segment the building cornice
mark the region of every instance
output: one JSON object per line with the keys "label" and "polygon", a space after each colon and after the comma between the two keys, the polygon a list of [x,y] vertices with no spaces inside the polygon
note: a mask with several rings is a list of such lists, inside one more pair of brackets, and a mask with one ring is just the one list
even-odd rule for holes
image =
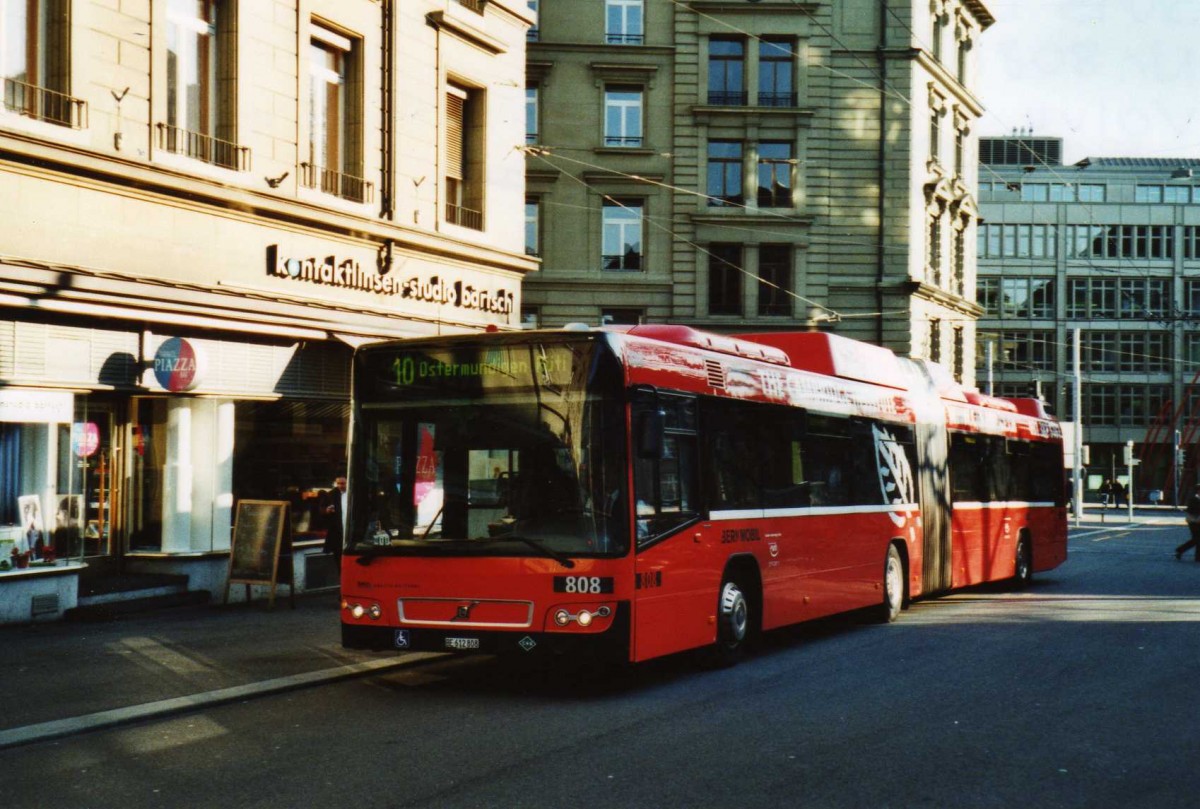
{"label": "building cornice", "polygon": [[[743,226],[795,227],[811,228],[816,220],[810,215],[790,213],[781,213],[776,215],[766,214],[756,211],[741,209],[733,209],[727,214],[719,214],[710,212],[693,214],[688,218],[696,225],[744,227]],[[790,209],[773,209],[787,212]]]}
{"label": "building cornice", "polygon": [[[535,288],[540,292],[561,292],[578,295],[581,282],[586,282],[588,291],[600,291],[614,293],[627,292],[631,288],[635,288],[640,292],[670,293],[673,288],[672,282],[665,282],[656,277],[644,277],[645,273],[624,272],[620,273],[608,272],[602,278],[598,272],[571,272],[553,271],[552,279],[532,274],[525,281],[527,288]],[[608,278],[614,274],[617,278]]]}
{"label": "building cornice", "polygon": [[453,260],[514,272],[530,272],[538,266],[523,255],[461,240],[445,234],[424,232],[397,223],[325,208],[301,199],[286,198],[187,174],[165,166],[96,153],[62,144],[50,144],[9,131],[0,132],[0,166],[32,176],[58,175],[64,180],[108,191],[118,188],[125,192],[266,227],[274,226],[312,230],[314,235],[353,238],[380,245],[391,241],[397,246]]}
{"label": "building cornice", "polygon": [[969,10],[979,24],[981,29],[986,29],[997,21],[985,4],[980,0],[962,0],[963,6]]}
{"label": "building cornice", "polygon": [[923,281],[907,281],[903,286],[906,293],[915,298],[931,302],[947,309],[964,315],[976,320],[985,313],[983,307],[965,298]]}
{"label": "building cornice", "polygon": [[701,104],[692,106],[691,111],[697,122],[708,124],[713,118],[726,119],[735,117],[750,123],[756,123],[763,119],[773,120],[785,118],[801,127],[810,127],[816,110],[806,107],[767,107],[751,105],[741,106],[721,106]]}
{"label": "building cornice", "polygon": [[540,59],[552,58],[551,52],[558,51],[569,53],[591,53],[606,59],[624,59],[639,60],[649,56],[660,56],[671,57],[675,52],[675,47],[666,46],[630,45],[608,45],[601,43],[581,43],[540,41],[527,43],[527,58]]}
{"label": "building cornice", "polygon": [[733,2],[729,0],[691,0],[685,4],[689,9],[706,13],[728,13],[743,14],[758,13],[775,15],[786,14],[798,14],[811,16],[819,10],[821,4],[796,0],[759,0],[753,3],[748,3],[744,0]]}
{"label": "building cornice", "polygon": [[[434,11],[426,15],[427,24],[440,31],[444,31],[468,43],[476,46],[494,55],[507,53],[510,44],[503,40],[493,36],[473,21],[466,18],[466,14],[473,14],[460,5],[450,2],[446,10]],[[484,22],[484,18],[480,17],[480,22]]]}
{"label": "building cornice", "polygon": [[602,171],[586,171],[581,173],[580,177],[587,185],[604,183],[613,184],[619,183],[630,184],[639,184],[648,182],[655,183],[661,183],[666,179],[664,174],[645,174],[619,173],[600,170]]}

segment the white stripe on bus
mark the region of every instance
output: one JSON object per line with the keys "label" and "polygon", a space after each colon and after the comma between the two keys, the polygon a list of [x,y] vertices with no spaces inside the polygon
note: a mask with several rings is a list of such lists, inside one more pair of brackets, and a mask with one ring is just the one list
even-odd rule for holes
{"label": "white stripe on bus", "polygon": [[1029,508],[1053,508],[1055,504],[1051,502],[1003,501],[982,502],[976,501],[965,501],[952,503],[953,509],[958,510],[1008,509]]}
{"label": "white stripe on bus", "polygon": [[709,515],[709,521],[725,521],[761,518],[821,516],[832,515],[899,512],[916,512],[920,507],[914,503],[901,504],[845,506],[804,507],[764,509],[745,509],[712,511]]}

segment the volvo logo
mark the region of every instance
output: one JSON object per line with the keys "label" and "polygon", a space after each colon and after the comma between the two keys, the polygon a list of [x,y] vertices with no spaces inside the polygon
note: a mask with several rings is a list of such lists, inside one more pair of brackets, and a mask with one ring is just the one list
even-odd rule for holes
{"label": "volvo logo", "polygon": [[455,622],[460,621],[465,621],[469,620],[471,611],[480,603],[477,601],[472,601],[467,603],[458,605],[455,616],[450,620]]}

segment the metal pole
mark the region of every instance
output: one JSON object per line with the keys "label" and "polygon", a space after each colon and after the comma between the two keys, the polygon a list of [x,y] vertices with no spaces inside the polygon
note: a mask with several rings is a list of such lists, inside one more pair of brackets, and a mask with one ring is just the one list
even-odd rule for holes
{"label": "metal pole", "polygon": [[1136,462],[1133,455],[1133,450],[1134,444],[1132,440],[1127,443],[1129,457],[1128,460],[1128,484],[1126,496],[1127,502],[1127,516],[1129,522],[1133,522],[1134,478],[1134,470]]}
{"label": "metal pole", "polygon": [[1174,448],[1172,462],[1174,467],[1173,484],[1173,505],[1177,510],[1179,506],[1179,483],[1182,472],[1182,467],[1180,451],[1181,434],[1180,430],[1174,430]]}
{"label": "metal pole", "polygon": [[1073,393],[1075,426],[1073,446],[1074,460],[1074,518],[1077,526],[1081,523],[1083,511],[1082,507],[1084,490],[1082,446],[1082,410],[1081,349],[1081,328],[1077,327],[1073,329],[1072,353],[1073,369]]}
{"label": "metal pole", "polygon": [[987,378],[987,393],[990,397],[994,395],[994,376],[993,372],[994,358],[994,353],[995,341],[988,341],[987,346],[986,358]]}

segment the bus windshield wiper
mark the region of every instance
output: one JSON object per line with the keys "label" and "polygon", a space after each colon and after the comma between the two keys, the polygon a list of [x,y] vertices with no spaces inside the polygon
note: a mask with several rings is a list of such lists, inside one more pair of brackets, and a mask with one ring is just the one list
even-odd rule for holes
{"label": "bus windshield wiper", "polygon": [[575,567],[574,561],[562,554],[546,546],[537,540],[517,534],[509,533],[488,537],[489,541],[505,541],[510,540],[520,542],[534,549],[543,555],[556,561],[566,568],[571,569]]}

